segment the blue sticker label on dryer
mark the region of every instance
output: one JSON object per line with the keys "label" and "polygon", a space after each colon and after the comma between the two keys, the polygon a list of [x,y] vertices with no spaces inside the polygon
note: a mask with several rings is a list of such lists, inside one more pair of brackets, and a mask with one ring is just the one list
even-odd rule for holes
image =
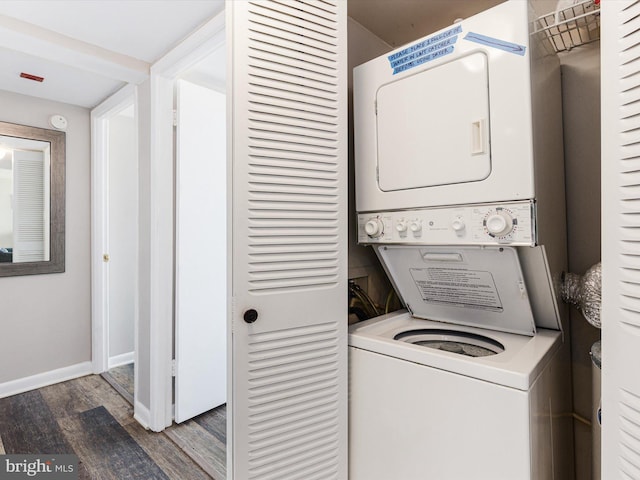
{"label": "blue sticker label on dryer", "polygon": [[422,64],[436,59],[453,52],[455,43],[457,42],[458,36],[462,31],[462,25],[457,26],[445,31],[427,38],[404,49],[388,56],[388,59],[394,75],[401,72],[408,70]]}
{"label": "blue sticker label on dryer", "polygon": [[427,56],[432,53],[445,48],[456,43],[458,37],[456,36],[450,38],[443,41],[427,47],[421,50],[416,51],[400,58],[396,60],[390,61],[390,65],[394,69],[403,64],[415,61]]}
{"label": "blue sticker label on dryer", "polygon": [[497,39],[476,33],[470,32],[465,35],[464,40],[473,42],[501,50],[518,55],[524,56],[526,50],[525,46],[503,40]]}
{"label": "blue sticker label on dryer", "polygon": [[427,62],[434,60],[449,54],[453,52],[455,47],[450,46],[443,49],[439,50],[433,53],[420,58],[416,60],[402,65],[398,67],[394,68],[393,73],[394,75],[401,72],[405,71],[420,65]]}

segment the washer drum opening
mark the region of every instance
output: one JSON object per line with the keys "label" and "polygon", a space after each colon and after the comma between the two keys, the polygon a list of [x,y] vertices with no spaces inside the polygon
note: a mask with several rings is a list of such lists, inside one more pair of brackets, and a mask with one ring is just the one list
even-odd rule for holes
{"label": "washer drum opening", "polygon": [[467,332],[442,329],[417,329],[402,332],[394,336],[394,340],[400,341],[416,345],[471,357],[482,357],[494,355],[504,352],[505,348],[502,344],[488,337]]}

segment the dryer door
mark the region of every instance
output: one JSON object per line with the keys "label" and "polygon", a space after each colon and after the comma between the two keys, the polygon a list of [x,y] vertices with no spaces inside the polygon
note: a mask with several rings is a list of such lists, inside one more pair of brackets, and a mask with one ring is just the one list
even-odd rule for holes
{"label": "dryer door", "polygon": [[378,181],[381,191],[392,191],[477,181],[487,178],[491,170],[489,99],[487,57],[483,52],[477,52],[382,86],[377,93]]}

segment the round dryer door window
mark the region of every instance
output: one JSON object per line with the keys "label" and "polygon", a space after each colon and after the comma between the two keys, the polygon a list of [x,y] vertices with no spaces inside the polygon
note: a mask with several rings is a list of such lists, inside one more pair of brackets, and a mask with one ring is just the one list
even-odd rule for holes
{"label": "round dryer door window", "polygon": [[461,331],[438,329],[417,329],[399,333],[393,339],[424,347],[472,357],[483,357],[498,354],[504,352],[504,346],[498,342],[490,338],[484,336]]}

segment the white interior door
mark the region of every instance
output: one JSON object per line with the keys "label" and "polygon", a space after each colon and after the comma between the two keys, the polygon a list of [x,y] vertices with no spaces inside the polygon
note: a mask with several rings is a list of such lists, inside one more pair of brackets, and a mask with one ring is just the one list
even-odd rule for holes
{"label": "white interior door", "polygon": [[176,224],[175,371],[175,421],[179,423],[220,405],[226,403],[227,347],[227,260],[226,201],[227,196],[226,173],[226,94],[183,80],[177,80],[176,181]]}
{"label": "white interior door", "polygon": [[640,45],[640,2],[627,0],[602,2],[601,8],[602,168],[602,268],[603,272],[602,297],[602,446],[602,479],[640,479],[640,376],[636,373],[640,362],[640,238],[638,234],[640,223],[640,165],[638,100],[640,100],[640,67],[638,60]]}
{"label": "white interior door", "polygon": [[92,145],[91,166],[92,176],[91,180],[92,306],[92,356],[94,373],[101,373],[116,366],[134,361],[135,379],[134,397],[138,398],[138,360],[135,349],[137,344],[138,280],[139,219],[138,214],[138,115],[136,86],[128,85],[91,110],[91,141]]}
{"label": "white interior door", "polygon": [[320,1],[268,1],[226,2],[230,49],[228,74],[230,79],[232,194],[232,287],[231,338],[233,373],[228,419],[228,475],[236,479],[347,479],[347,125],[346,2],[339,0]]}

